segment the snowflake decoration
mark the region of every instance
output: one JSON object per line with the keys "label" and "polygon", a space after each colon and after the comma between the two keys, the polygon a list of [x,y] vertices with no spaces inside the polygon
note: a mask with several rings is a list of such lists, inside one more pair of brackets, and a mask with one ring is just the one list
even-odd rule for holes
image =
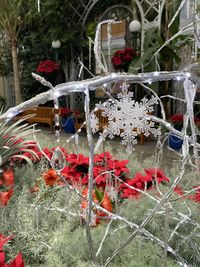
{"label": "snowflake decoration", "polygon": [[94,133],[98,132],[99,128],[99,121],[97,117],[96,117],[94,113],[91,113],[90,118],[90,126],[93,133]]}
{"label": "snowflake decoration", "polygon": [[102,111],[102,116],[108,117],[107,136],[112,139],[116,135],[122,137],[122,144],[127,146],[127,151],[130,152],[133,150],[133,145],[137,144],[136,136],[142,133],[146,136],[150,136],[150,133],[154,134],[155,136],[160,134],[159,130],[154,128],[154,122],[148,120],[146,115],[150,113],[154,110],[153,105],[158,103],[157,98],[153,96],[149,99],[143,98],[140,103],[132,99],[134,93],[125,91],[122,93],[118,94],[118,99],[113,101],[108,101],[103,104],[97,104],[96,107]]}

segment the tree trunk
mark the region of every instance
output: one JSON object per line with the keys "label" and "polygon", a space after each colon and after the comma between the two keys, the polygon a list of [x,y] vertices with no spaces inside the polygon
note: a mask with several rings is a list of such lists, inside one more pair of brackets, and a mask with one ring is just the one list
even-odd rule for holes
{"label": "tree trunk", "polygon": [[14,84],[15,100],[16,105],[20,104],[22,101],[21,97],[20,82],[19,71],[18,60],[17,53],[17,49],[16,45],[12,44],[11,51],[12,49],[12,58],[13,68]]}

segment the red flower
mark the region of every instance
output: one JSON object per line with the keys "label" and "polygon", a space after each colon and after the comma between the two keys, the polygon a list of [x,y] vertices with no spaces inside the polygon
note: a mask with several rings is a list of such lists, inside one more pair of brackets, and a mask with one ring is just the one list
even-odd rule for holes
{"label": "red flower", "polygon": [[119,56],[115,56],[112,60],[114,66],[118,66],[122,65],[122,58]]}
{"label": "red flower", "polygon": [[152,187],[155,183],[155,178],[157,181],[157,183],[165,182],[169,182],[170,181],[169,178],[164,175],[163,171],[155,168],[156,169],[151,169],[145,170],[146,175],[143,175],[139,172],[136,173],[135,177],[126,181],[128,185],[133,187],[137,189],[130,188],[126,185],[122,184],[120,188],[122,189],[121,197],[124,198],[134,198],[139,196],[141,194],[135,189],[143,190],[147,189],[148,190],[152,188]]}
{"label": "red flower", "polygon": [[156,179],[158,183],[165,182],[170,182],[169,178],[165,176],[163,171],[159,169],[153,168],[155,169],[146,169],[145,172],[147,175],[151,176],[152,180],[155,180]]}
{"label": "red flower", "polygon": [[15,189],[11,189],[8,191],[4,192],[0,192],[0,207],[5,206],[6,206],[9,200],[13,194],[14,190]]}
{"label": "red flower", "polygon": [[21,252],[19,253],[18,254],[15,258],[8,266],[9,267],[24,267],[25,265],[22,257],[22,253]]}
{"label": "red flower", "polygon": [[[110,212],[112,212],[113,209],[111,201],[109,197],[108,196],[107,192],[102,193],[104,192],[99,191],[96,187],[95,191],[93,188],[92,193],[92,198],[94,203],[98,204],[103,208]],[[94,214],[97,216],[95,222],[96,220],[96,225],[100,223],[100,218],[103,217],[107,216],[107,214],[98,210],[94,209],[93,210]],[[81,204],[81,206],[83,214],[85,214],[85,211],[88,204],[88,202],[87,200],[83,200]],[[88,188],[85,188],[83,191],[82,195],[85,197],[87,197],[88,192]],[[99,194],[101,194],[103,193],[103,195],[102,199],[99,199]],[[97,191],[99,192],[97,195]]]}
{"label": "red flower", "polygon": [[131,48],[126,48],[122,50],[117,50],[114,54],[112,58],[113,67],[116,69],[120,68],[124,68],[126,66],[124,65],[130,64],[134,57],[135,55],[136,57],[136,52]]}
{"label": "red flower", "polygon": [[47,73],[47,74],[51,73],[55,71],[58,71],[60,68],[60,64],[57,64],[55,61],[51,60],[43,60],[45,61],[40,61],[39,65],[37,67],[36,71],[40,73]]}
{"label": "red flower", "polygon": [[0,233],[0,251],[2,251],[5,244],[10,240],[14,238],[14,236],[11,236],[7,237],[3,235]]}
{"label": "red flower", "polygon": [[[196,201],[194,202],[200,203],[200,188],[198,188],[194,195],[189,198],[193,200]],[[199,186],[195,186],[194,188],[196,188],[200,186],[199,184]]]}
{"label": "red flower", "polygon": [[5,170],[2,175],[2,177],[0,177],[0,185],[7,186],[13,186],[14,184],[14,174],[12,170],[10,169],[6,170]]}
{"label": "red flower", "polygon": [[4,245],[10,240],[14,238],[14,236],[12,236],[6,237],[1,234],[0,235],[0,267],[23,267],[25,266],[24,263],[21,252],[17,254],[17,255],[14,260],[7,264],[5,262],[5,252],[3,250]]}
{"label": "red flower", "polygon": [[59,177],[54,169],[50,168],[52,169],[50,169],[46,172],[42,174],[43,177],[45,181],[46,185],[53,186],[57,181],[58,183]]}
{"label": "red flower", "polygon": [[174,189],[174,193],[175,191],[178,195],[182,196],[184,194],[181,187],[180,186],[176,186]]}
{"label": "red flower", "polygon": [[104,196],[101,202],[101,206],[105,209],[110,212],[112,212],[113,209],[111,201],[107,193],[108,192],[104,192]]}
{"label": "red flower", "polygon": [[170,120],[173,124],[178,123],[183,123],[183,115],[181,114],[175,114],[171,116],[170,119]]}

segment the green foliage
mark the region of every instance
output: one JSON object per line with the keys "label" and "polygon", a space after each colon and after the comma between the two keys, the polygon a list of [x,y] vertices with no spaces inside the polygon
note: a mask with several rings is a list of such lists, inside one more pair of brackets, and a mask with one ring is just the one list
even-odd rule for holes
{"label": "green foliage", "polygon": [[[72,4],[74,7],[77,1],[66,1],[60,5],[60,1],[50,0],[41,3],[41,10],[38,14],[35,1],[31,0],[27,1],[23,1],[23,16],[25,13],[25,22],[20,32],[20,58],[23,63],[22,70],[22,86],[24,99],[28,99],[49,89],[41,85],[32,78],[31,72],[36,72],[37,66],[41,60],[50,59],[56,60],[58,55],[59,63],[68,65],[71,60],[76,61],[80,51],[80,47],[82,44],[80,40],[80,23],[73,19],[74,11],[72,8]],[[61,70],[59,74],[50,80],[54,85],[65,81],[63,70]],[[60,48],[56,50],[52,47],[52,40],[60,40],[61,44]]]}
{"label": "green foliage", "polygon": [[11,55],[9,48],[9,47],[6,41],[2,39],[1,43],[0,44],[0,75],[2,76],[6,76],[10,73],[11,73],[12,70]]}
{"label": "green foliage", "polygon": [[0,108],[3,107],[7,106],[6,105],[6,99],[4,97],[0,96]]}
{"label": "green foliage", "polygon": [[[181,1],[166,1],[165,10],[164,8],[161,25],[161,31],[156,28],[152,28],[145,33],[144,46],[143,55],[139,58],[133,60],[129,68],[129,72],[133,73],[137,73],[140,68],[143,68],[144,72],[148,72],[155,71],[157,62],[160,66],[160,69],[169,71],[172,66],[173,62],[179,63],[181,59],[177,56],[177,52],[181,46],[187,43],[191,44],[188,40],[187,36],[181,35],[173,39],[170,43],[166,43],[168,39],[177,33],[179,29],[179,15],[178,15],[168,30],[168,24],[174,15],[177,10],[179,6]],[[169,18],[164,18],[167,12]],[[162,49],[157,54],[157,52],[162,46]],[[169,21],[164,20],[168,19]],[[167,7],[169,4],[169,8]]]}

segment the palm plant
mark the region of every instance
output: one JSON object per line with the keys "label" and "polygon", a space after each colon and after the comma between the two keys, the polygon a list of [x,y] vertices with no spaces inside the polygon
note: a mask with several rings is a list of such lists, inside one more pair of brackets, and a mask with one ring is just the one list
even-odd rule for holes
{"label": "palm plant", "polygon": [[[38,130],[34,130],[33,126],[28,125],[28,123],[23,123],[26,118],[31,116],[30,115],[23,118],[24,119],[19,119],[18,121],[11,124],[9,121],[0,121],[0,168],[8,162],[14,157],[23,159],[30,163],[31,163],[31,159],[21,154],[27,152],[34,158],[38,158],[37,154],[31,149],[30,148],[30,143],[32,147],[34,146],[38,146],[36,142],[32,140],[28,140],[26,137],[36,132]],[[23,139],[26,138],[25,140]]]}
{"label": "palm plant", "polygon": [[20,79],[19,74],[18,57],[17,53],[18,37],[20,26],[22,22],[20,15],[22,4],[22,0],[1,0],[0,3],[0,29],[6,36],[5,38],[8,40],[11,50],[13,68],[14,84],[16,103],[17,104],[21,103]]}

